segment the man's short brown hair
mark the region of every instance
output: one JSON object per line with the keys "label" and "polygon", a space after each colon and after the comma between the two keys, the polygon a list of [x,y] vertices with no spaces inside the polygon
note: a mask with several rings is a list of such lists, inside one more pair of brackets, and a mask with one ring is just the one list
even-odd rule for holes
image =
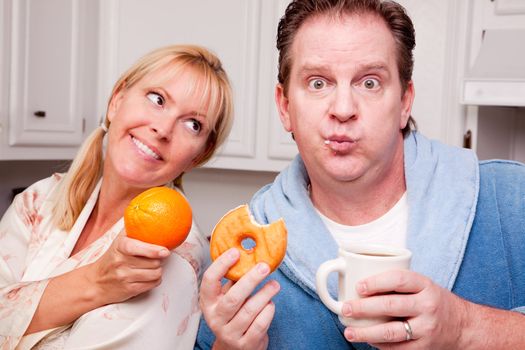
{"label": "man's short brown hair", "polygon": [[[294,0],[288,6],[278,25],[277,42],[277,48],[279,52],[279,64],[278,81],[283,87],[284,95],[287,96],[292,61],[291,48],[295,36],[304,22],[313,17],[326,15],[333,16],[340,16],[358,14],[373,14],[383,19],[393,36],[396,44],[398,71],[403,92],[405,92],[411,80],[414,62],[413,57],[413,50],[415,46],[415,33],[412,21],[402,6],[392,1],[370,0]],[[405,137],[415,126],[415,122],[411,115],[406,127],[402,131]]]}

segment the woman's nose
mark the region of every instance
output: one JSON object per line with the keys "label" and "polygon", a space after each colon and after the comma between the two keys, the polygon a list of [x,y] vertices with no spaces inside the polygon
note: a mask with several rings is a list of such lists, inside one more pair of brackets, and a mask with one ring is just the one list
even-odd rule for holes
{"label": "woman's nose", "polygon": [[175,118],[165,117],[164,117],[157,120],[150,125],[150,129],[156,134],[159,139],[168,140],[170,140],[174,130],[175,124]]}

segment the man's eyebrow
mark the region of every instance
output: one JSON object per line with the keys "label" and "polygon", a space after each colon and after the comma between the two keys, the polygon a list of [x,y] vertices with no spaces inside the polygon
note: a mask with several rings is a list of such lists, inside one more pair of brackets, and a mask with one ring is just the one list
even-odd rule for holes
{"label": "man's eyebrow", "polygon": [[[369,71],[383,71],[388,73],[388,69],[386,63],[377,61],[379,62],[364,63],[356,65],[355,70],[356,72]],[[307,73],[316,72],[321,72],[330,71],[330,65],[318,64],[306,63],[299,68],[299,72],[303,74]]]}
{"label": "man's eyebrow", "polygon": [[311,64],[307,63],[299,67],[299,72],[303,73],[328,71],[329,69],[330,68],[326,65],[322,64]]}
{"label": "man's eyebrow", "polygon": [[388,72],[388,69],[386,64],[382,62],[371,62],[373,63],[358,64],[357,67],[357,71],[384,71]]}

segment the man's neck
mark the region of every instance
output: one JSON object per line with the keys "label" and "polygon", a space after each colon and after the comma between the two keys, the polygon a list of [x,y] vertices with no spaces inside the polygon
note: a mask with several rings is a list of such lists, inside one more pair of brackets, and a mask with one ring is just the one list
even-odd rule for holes
{"label": "man's neck", "polygon": [[395,205],[406,191],[404,172],[402,167],[381,181],[370,183],[363,179],[348,182],[328,183],[318,182],[312,181],[311,188],[311,198],[314,205],[321,213],[336,222],[346,225],[361,225],[372,221],[380,217],[386,213]]}

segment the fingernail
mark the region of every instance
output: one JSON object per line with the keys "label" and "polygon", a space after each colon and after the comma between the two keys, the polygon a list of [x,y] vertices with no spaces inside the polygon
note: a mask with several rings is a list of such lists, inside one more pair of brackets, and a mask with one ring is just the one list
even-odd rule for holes
{"label": "fingernail", "polygon": [[345,336],[346,339],[350,341],[354,339],[355,335],[354,331],[350,328],[346,328],[344,332]]}
{"label": "fingernail", "polygon": [[366,294],[367,292],[367,287],[365,283],[361,282],[359,283],[358,283],[356,288],[359,294]]}
{"label": "fingernail", "polygon": [[169,256],[170,255],[170,251],[166,249],[164,249],[159,251],[159,257],[164,258]]}
{"label": "fingernail", "polygon": [[233,248],[229,250],[227,254],[230,259],[232,260],[236,260],[239,256],[240,253],[239,252],[236,248]]}
{"label": "fingernail", "polygon": [[266,275],[269,271],[270,270],[268,264],[264,263],[260,263],[257,265],[257,269],[261,275]]}
{"label": "fingernail", "polygon": [[350,305],[348,304],[343,304],[342,311],[343,315],[347,317],[351,316],[352,312],[352,309]]}
{"label": "fingernail", "polygon": [[273,289],[277,291],[280,290],[280,285],[277,281],[273,280],[269,282],[269,283]]}

